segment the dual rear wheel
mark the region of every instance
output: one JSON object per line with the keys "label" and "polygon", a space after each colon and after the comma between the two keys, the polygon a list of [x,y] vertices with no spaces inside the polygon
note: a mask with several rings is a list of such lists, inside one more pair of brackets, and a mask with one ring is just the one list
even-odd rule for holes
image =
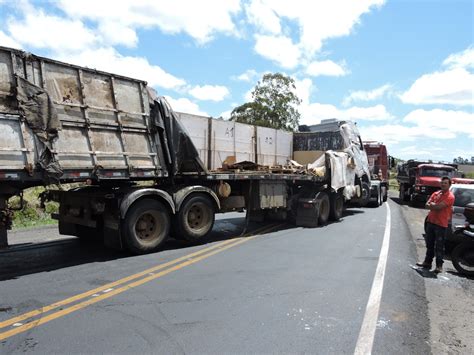
{"label": "dual rear wheel", "polygon": [[129,251],[135,254],[142,254],[156,251],[169,235],[171,230],[174,237],[194,243],[201,241],[212,229],[214,222],[215,209],[212,201],[206,196],[202,194],[194,194],[185,199],[178,213],[171,220],[169,209],[161,202],[155,199],[145,198],[141,199],[134,203],[127,213],[122,226],[123,239]]}
{"label": "dual rear wheel", "polygon": [[341,193],[329,193],[322,191],[315,196],[316,200],[319,200],[319,206],[318,225],[324,225],[329,221],[327,220],[337,221],[341,218],[343,213],[344,203],[343,197]]}

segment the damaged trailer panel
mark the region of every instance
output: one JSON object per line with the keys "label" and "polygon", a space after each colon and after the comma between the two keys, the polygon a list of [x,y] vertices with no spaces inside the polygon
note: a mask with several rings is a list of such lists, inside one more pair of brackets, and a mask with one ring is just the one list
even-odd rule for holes
{"label": "damaged trailer panel", "polygon": [[184,172],[205,172],[205,168],[189,138],[178,122],[174,113],[163,99],[156,99],[146,87],[146,82],[59,62],[20,51],[0,47],[0,129],[0,171],[8,170],[20,179],[30,181],[32,185],[47,182],[93,179],[145,179],[162,178]]}

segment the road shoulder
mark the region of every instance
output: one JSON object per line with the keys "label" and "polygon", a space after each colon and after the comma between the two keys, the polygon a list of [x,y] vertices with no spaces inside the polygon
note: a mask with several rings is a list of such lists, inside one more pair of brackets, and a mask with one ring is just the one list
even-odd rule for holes
{"label": "road shoulder", "polygon": [[[457,274],[450,260],[445,260],[444,267],[444,272],[436,277],[428,273],[424,277],[419,273],[419,278],[424,280],[428,305],[428,314],[430,322],[430,342],[433,354],[455,354],[474,353],[474,326],[473,322],[474,316],[474,288],[473,281]],[[416,246],[417,260],[413,260],[413,265],[419,260],[423,260],[426,250],[423,235],[423,224],[427,211],[422,209],[410,207],[406,205],[399,205],[409,228],[410,233]],[[393,198],[397,203],[399,199]]]}

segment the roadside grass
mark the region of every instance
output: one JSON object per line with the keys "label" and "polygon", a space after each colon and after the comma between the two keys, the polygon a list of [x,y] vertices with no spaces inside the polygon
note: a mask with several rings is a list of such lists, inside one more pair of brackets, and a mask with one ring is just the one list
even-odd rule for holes
{"label": "roadside grass", "polygon": [[398,182],[396,178],[397,174],[395,171],[389,171],[389,190],[399,191],[399,186]]}
{"label": "roadside grass", "polygon": [[[46,202],[44,210],[40,205],[41,204],[39,196],[46,188],[42,186],[29,188],[24,190],[23,195],[23,209],[13,211],[13,229],[25,228],[30,227],[53,224],[57,224],[57,221],[51,218],[51,214],[58,211],[59,204],[55,202]],[[10,199],[9,203],[12,208],[20,208],[20,198],[16,196]]]}
{"label": "roadside grass", "polygon": [[[76,183],[72,184],[65,184],[60,186],[51,185],[47,187],[39,186],[26,189],[23,192],[23,209],[13,211],[13,223],[12,228],[17,229],[48,225],[52,225],[57,224],[57,221],[51,218],[51,213],[58,213],[59,204],[53,201],[45,202],[44,208],[41,207],[40,194],[47,189],[62,189],[66,190],[74,187],[81,186],[81,184]],[[13,196],[9,201],[9,205],[13,208],[20,208],[20,198],[17,196]]]}

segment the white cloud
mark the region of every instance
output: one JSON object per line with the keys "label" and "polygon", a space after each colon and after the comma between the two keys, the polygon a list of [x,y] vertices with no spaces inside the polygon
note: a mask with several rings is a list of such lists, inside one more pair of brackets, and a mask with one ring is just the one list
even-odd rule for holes
{"label": "white cloud", "polygon": [[323,119],[335,118],[342,119],[349,119],[355,121],[386,121],[390,120],[394,117],[386,110],[385,106],[380,104],[375,106],[367,107],[359,107],[355,106],[347,109],[341,109],[329,104],[311,103],[312,104],[302,105],[299,110],[302,118],[300,124],[305,124],[310,125],[319,123]]}
{"label": "white cloud", "polygon": [[253,100],[252,91],[253,93],[253,88],[249,89],[249,90],[245,92],[244,97],[245,102],[251,102]]}
{"label": "white cloud", "polygon": [[456,68],[442,72],[435,72],[430,74],[426,74],[417,79],[407,91],[400,95],[401,100],[405,103],[418,104],[446,104],[462,106],[465,105],[474,105],[474,75],[463,68]]}
{"label": "white cloud", "polygon": [[258,78],[260,75],[258,72],[253,69],[248,69],[250,70],[247,70],[243,73],[233,78],[236,80],[247,82],[251,82]]}
{"label": "white cloud", "polygon": [[165,96],[166,99],[171,106],[174,111],[182,112],[192,114],[205,116],[209,116],[206,112],[202,111],[196,103],[186,98],[181,98],[175,99],[169,96]]}
{"label": "white cloud", "polygon": [[80,50],[88,48],[95,45],[99,41],[99,37],[79,20],[71,20],[46,14],[41,10],[32,9],[27,13],[23,19],[10,18],[7,22],[7,27],[11,37],[17,42],[35,48],[46,48],[56,50]]}
{"label": "white cloud", "polygon": [[4,32],[0,30],[0,46],[9,47],[11,48],[22,49],[22,46],[15,40],[9,36],[4,33]]}
{"label": "white cloud", "polygon": [[415,145],[411,145],[409,146],[405,146],[397,151],[399,151],[399,152],[405,156],[418,156],[416,157],[423,156],[433,156],[433,149],[427,150]]}
{"label": "white cloud", "polygon": [[99,24],[99,31],[101,34],[105,43],[112,45],[117,45],[121,44],[130,47],[135,47],[138,43],[138,36],[134,30],[121,24],[117,22],[108,21],[104,21]]}
{"label": "white cloud", "polygon": [[198,99],[203,100],[216,101],[216,102],[224,100],[225,97],[229,95],[229,90],[225,86],[213,85],[209,85],[199,86],[199,85],[189,90],[189,94]]}
{"label": "white cloud", "polygon": [[447,135],[458,134],[468,134],[470,138],[474,138],[474,113],[461,111],[436,109],[430,110],[417,109],[409,113],[403,120],[403,122],[410,123],[428,129],[438,129],[444,131]]}
{"label": "white cloud", "polygon": [[256,38],[255,51],[260,55],[277,63],[284,68],[295,68],[298,64],[301,53],[297,45],[295,45],[289,37],[283,36],[255,35],[255,40]]}
{"label": "white cloud", "polygon": [[400,99],[405,103],[418,104],[445,104],[459,106],[474,106],[474,74],[469,69],[474,69],[474,47],[470,46],[462,52],[451,54],[444,60],[442,65],[447,68],[443,71],[437,71],[433,73],[426,74],[417,79],[408,90],[400,95]]}
{"label": "white cloud", "polygon": [[314,76],[343,76],[349,73],[346,67],[345,63],[338,64],[330,60],[325,60],[323,61],[315,61],[310,63],[306,69],[306,73],[309,75]]}
{"label": "white cloud", "polygon": [[384,142],[386,144],[396,144],[402,142],[417,142],[420,138],[439,139],[451,139],[456,137],[455,134],[434,128],[415,126],[412,127],[399,124],[388,124],[384,125],[375,125],[360,127],[358,127],[364,140],[375,140]]}
{"label": "white cloud", "polygon": [[170,89],[178,89],[186,84],[184,80],[176,77],[166,72],[159,66],[151,64],[146,58],[129,56],[124,56],[120,54],[113,48],[102,48],[95,50],[86,50],[79,53],[62,53],[58,54],[58,59],[79,65],[84,66],[135,78],[147,81],[149,85]]}
{"label": "white cloud", "polygon": [[344,98],[343,103],[344,107],[348,105],[352,102],[359,101],[371,101],[376,100],[381,98],[392,90],[392,86],[390,84],[386,84],[375,89],[368,91],[355,91],[351,92],[348,96]]}
{"label": "white cloud", "polygon": [[443,63],[443,65],[448,67],[451,68],[474,68],[474,47],[470,46],[465,50],[459,53],[455,53],[450,55]]}
{"label": "white cloud", "polygon": [[308,105],[310,101],[310,96],[313,90],[315,89],[312,80],[308,78],[307,78],[300,80],[296,79],[295,82],[296,91],[295,92],[298,98],[300,98],[302,102],[303,107],[304,105]]}
{"label": "white cloud", "polygon": [[357,107],[357,106],[344,110],[345,117],[349,119],[352,118],[356,120],[377,121],[383,121],[392,119],[394,117],[386,110],[385,105],[379,104],[374,106],[368,107]]}
{"label": "white cloud", "polygon": [[[279,60],[275,55],[282,43],[287,48],[296,48],[309,60],[320,50],[325,40],[332,38],[349,35],[356,24],[360,23],[360,19],[363,14],[371,11],[374,7],[378,7],[384,4],[385,0],[334,0],[329,2],[300,0],[287,1],[283,0],[252,0],[245,8],[250,22],[255,24],[259,34],[272,34],[274,39],[287,38],[291,27],[281,28],[281,22],[285,21],[292,25],[296,25],[298,29],[296,33],[298,40],[290,46],[282,41],[265,39],[265,45],[261,44],[262,38],[257,34],[258,53],[265,57],[276,61],[285,68],[293,68],[301,54],[296,55],[296,50],[292,49],[291,59]],[[266,18],[260,19],[263,14]]]}
{"label": "white cloud", "polygon": [[197,1],[177,0],[173,1],[137,0],[124,0],[111,2],[107,1],[85,0],[78,1],[74,0],[62,0],[57,4],[72,18],[83,18],[95,21],[99,23],[103,21],[116,23],[123,27],[127,27],[131,30],[138,28],[149,28],[158,27],[162,32],[173,34],[186,33],[200,43],[205,43],[213,39],[214,34],[218,32],[235,35],[237,31],[231,16],[236,14],[241,10],[239,0],[224,0],[220,1],[206,0]]}
{"label": "white cloud", "polygon": [[[421,139],[427,139],[432,142],[435,139],[445,140],[457,138],[461,135],[468,135],[469,138],[474,139],[474,114],[469,112],[437,109],[427,111],[427,110],[418,109],[409,113],[403,118],[402,123],[371,126],[360,128],[361,134],[365,140],[377,140],[392,144],[397,144],[403,142],[417,142]],[[430,151],[434,150],[430,148]]]}
{"label": "white cloud", "polygon": [[246,8],[246,12],[249,22],[253,24],[263,33],[276,34],[280,34],[282,30],[279,18],[271,7],[267,6],[266,2],[259,0],[255,0],[250,3]]}
{"label": "white cloud", "polygon": [[224,119],[225,120],[229,120],[231,115],[232,110],[228,110],[223,112],[217,117],[220,117]]}

